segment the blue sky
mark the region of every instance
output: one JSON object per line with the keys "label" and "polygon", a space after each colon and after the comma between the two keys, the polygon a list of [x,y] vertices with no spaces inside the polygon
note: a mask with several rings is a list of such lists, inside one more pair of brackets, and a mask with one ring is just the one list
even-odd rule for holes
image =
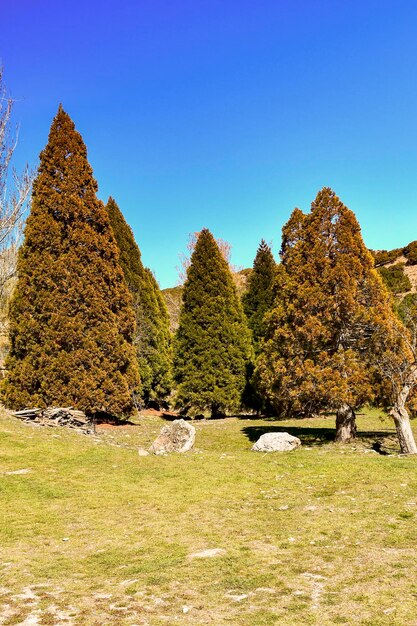
{"label": "blue sky", "polygon": [[206,227],[233,245],[233,263],[250,267],[261,237],[272,242],[277,256],[281,229],[295,205],[307,211],[319,188],[330,185],[359,218],[366,244],[375,248],[398,247],[417,237],[417,1],[328,0],[118,0],[0,0],[1,27],[0,50],[7,86],[17,100],[15,112],[21,130],[16,162],[35,164],[60,101],[74,120],[86,143],[102,199],[114,196],[135,234],[145,263],[154,271],[163,288],[177,283],[178,252],[184,251],[189,233]]}

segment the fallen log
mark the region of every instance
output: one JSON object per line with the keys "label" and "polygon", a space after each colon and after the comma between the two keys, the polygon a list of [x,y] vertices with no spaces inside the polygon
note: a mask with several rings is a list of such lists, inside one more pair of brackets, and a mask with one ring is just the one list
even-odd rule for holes
{"label": "fallen log", "polygon": [[13,413],[14,416],[19,417],[30,417],[33,415],[37,415],[37,414],[42,412],[42,409],[38,408],[33,408],[31,409],[26,409],[19,411]]}

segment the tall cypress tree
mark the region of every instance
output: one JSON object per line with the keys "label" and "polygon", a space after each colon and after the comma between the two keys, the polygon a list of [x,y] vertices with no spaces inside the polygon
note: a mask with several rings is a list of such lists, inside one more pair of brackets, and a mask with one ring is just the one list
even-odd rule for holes
{"label": "tall cypress tree", "polygon": [[386,291],[373,266],[373,258],[363,243],[359,225],[354,215],[329,188],[324,188],[318,194],[312,205],[310,214],[304,215],[297,208],[284,228],[281,255],[285,275],[280,294],[270,318],[267,342],[258,367],[263,385],[271,401],[278,405],[285,402],[289,408],[311,414],[320,409],[332,409],[337,412],[336,439],[343,442],[355,436],[355,409],[372,398],[371,371],[365,355],[370,348],[377,318],[384,319],[388,313]]}
{"label": "tall cypress tree", "polygon": [[114,200],[110,197],[106,207],[117,243],[120,251],[120,264],[124,272],[127,284],[132,295],[136,319],[136,329],[134,338],[141,377],[140,393],[145,404],[151,400],[159,401],[167,398],[170,393],[172,385],[172,342],[171,338],[169,314],[158,284],[150,270],[144,267],[141,258],[141,254],[131,229],[126,222],[120,209]]}
{"label": "tall cypress tree", "polygon": [[248,321],[248,325],[252,332],[252,340],[254,351],[254,359],[247,368],[247,382],[244,394],[244,405],[259,412],[271,413],[271,406],[259,390],[257,377],[254,373],[255,367],[255,359],[259,356],[266,333],[267,327],[265,316],[272,308],[274,299],[277,274],[277,265],[273,257],[271,249],[266,242],[262,239],[257,251],[252,270],[248,278],[247,289],[242,297],[243,308]]}
{"label": "tall cypress tree", "polygon": [[265,314],[272,309],[274,298],[274,291],[277,268],[277,265],[273,257],[271,249],[266,242],[262,239],[257,251],[253,266],[253,269],[248,279],[247,289],[242,298],[243,308],[247,318],[249,327],[252,331],[255,354],[259,354],[261,341],[265,336],[267,327],[265,320]]}
{"label": "tall cypress tree", "polygon": [[183,301],[178,329],[174,344],[174,376],[178,385],[176,401],[177,405],[191,415],[207,411],[214,416],[239,409],[245,382],[246,369],[251,353],[250,334],[229,268],[209,230],[203,229],[200,233],[192,256],[183,293]]}
{"label": "tall cypress tree", "polygon": [[40,165],[33,188],[32,204],[18,261],[18,281],[10,308],[10,353],[6,364],[8,375],[3,388],[5,404],[18,410],[26,406],[73,405],[91,414],[105,412],[118,416],[128,413],[132,407],[132,393],[140,381],[132,342],[135,322],[131,298],[118,259],[118,251],[105,207],[96,197],[97,185],[87,158],[86,147],[73,122],[60,106],[51,126],[48,143],[40,156]]}

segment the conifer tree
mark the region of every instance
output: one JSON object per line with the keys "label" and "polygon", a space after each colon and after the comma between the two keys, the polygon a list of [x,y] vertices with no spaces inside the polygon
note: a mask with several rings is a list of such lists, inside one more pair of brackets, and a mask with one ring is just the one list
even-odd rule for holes
{"label": "conifer tree", "polygon": [[355,437],[355,409],[372,399],[371,370],[367,357],[378,316],[385,319],[391,312],[386,290],[373,267],[373,258],[363,243],[359,225],[353,213],[344,205],[330,188],[324,188],[318,194],[312,205],[310,214],[304,215],[298,208],[294,211],[288,223],[284,228],[281,255],[285,275],[280,296],[271,315],[265,351],[260,360],[259,371],[263,386],[271,401],[277,404],[286,402],[288,410],[310,414],[323,409],[336,410],[336,440],[345,441]]}
{"label": "conifer tree", "polygon": [[270,248],[266,242],[262,239],[257,251],[253,266],[253,270],[249,276],[246,291],[242,297],[242,302],[244,311],[248,320],[248,325],[252,332],[255,354],[259,354],[261,341],[265,337],[266,329],[265,314],[272,308],[274,297],[274,290],[277,267]]}
{"label": "conifer tree", "polygon": [[214,416],[238,409],[245,384],[246,367],[251,355],[250,335],[230,270],[209,230],[203,229],[200,233],[191,258],[183,293],[183,300],[178,331],[174,343],[174,376],[178,385],[176,401],[178,407],[192,415],[202,412],[208,411]]}
{"label": "conifer tree", "polygon": [[130,227],[126,222],[120,209],[114,199],[110,197],[107,204],[107,209],[113,230],[120,252],[120,264],[124,272],[127,284],[132,295],[134,309],[136,317],[136,329],[134,338],[141,377],[140,395],[146,404],[151,400],[159,401],[167,398],[171,390],[172,382],[172,346],[169,317],[167,308],[158,284],[151,271],[143,266],[140,251]]}
{"label": "conifer tree", "polygon": [[252,270],[247,281],[247,288],[242,297],[242,303],[249,327],[252,332],[252,342],[254,350],[254,360],[249,365],[247,371],[247,382],[244,394],[244,404],[249,408],[254,409],[258,412],[271,412],[271,408],[257,388],[258,384],[257,378],[254,374],[256,357],[260,354],[267,327],[265,316],[272,308],[274,299],[275,283],[277,276],[277,265],[273,257],[271,249],[266,242],[262,239],[257,251]]}
{"label": "conifer tree", "polygon": [[86,147],[73,122],[60,105],[51,127],[48,142],[40,157],[39,169],[34,183],[31,210],[18,260],[18,281],[10,308],[10,352],[6,365],[8,375],[3,388],[3,396],[7,406],[17,409],[27,406],[72,405],[91,414],[105,412],[120,417],[132,409],[132,393],[140,381],[132,341],[135,323],[132,302],[118,259],[118,251],[105,207],[96,197],[97,185],[87,158]]}

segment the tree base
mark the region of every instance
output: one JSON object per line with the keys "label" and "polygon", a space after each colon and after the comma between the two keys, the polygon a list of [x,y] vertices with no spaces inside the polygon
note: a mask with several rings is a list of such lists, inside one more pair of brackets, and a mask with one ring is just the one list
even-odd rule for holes
{"label": "tree base", "polygon": [[336,416],[336,430],[335,441],[339,443],[348,443],[356,438],[356,417],[352,408],[348,405],[344,405],[338,409]]}
{"label": "tree base", "polygon": [[407,410],[403,407],[394,407],[390,413],[394,421],[401,452],[403,454],[417,454],[417,448],[411,426]]}

